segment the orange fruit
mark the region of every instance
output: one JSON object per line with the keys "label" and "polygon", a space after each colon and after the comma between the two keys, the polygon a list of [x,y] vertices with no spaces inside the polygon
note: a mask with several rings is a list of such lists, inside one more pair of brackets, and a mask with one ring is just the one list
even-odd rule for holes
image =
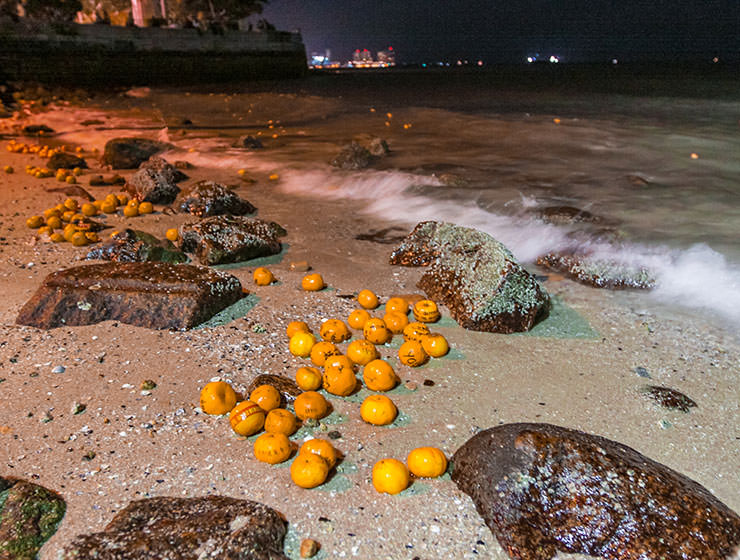
{"label": "orange fruit", "polygon": [[324,364],[325,369],[333,367],[334,368],[347,368],[353,371],[355,370],[354,364],[347,356],[340,354],[328,356]]}
{"label": "orange fruit", "polygon": [[432,357],[437,358],[444,356],[449,352],[449,345],[446,339],[443,335],[434,333],[423,337],[421,342],[423,348],[428,355]]}
{"label": "orange fruit", "polygon": [[322,290],[325,286],[323,279],[321,275],[317,273],[315,273],[304,276],[301,283],[302,289],[306,291],[317,291]]}
{"label": "orange fruit", "polygon": [[406,466],[402,462],[392,458],[385,458],[374,464],[372,471],[372,482],[375,489],[380,493],[397,494],[405,489],[409,486],[410,480],[409,472]]}
{"label": "orange fruit", "polygon": [[291,478],[296,485],[303,488],[313,488],[322,484],[326,479],[329,472],[329,468],[327,462],[321,457],[313,453],[300,454],[300,452],[293,461],[290,468]]}
{"label": "orange fruit", "polygon": [[98,210],[94,204],[87,202],[89,203],[84,203],[80,209],[82,214],[89,217],[91,216],[95,216],[96,215]]}
{"label": "orange fruit", "polygon": [[447,466],[447,460],[443,452],[439,449],[435,447],[420,447],[412,450],[407,457],[407,464],[409,469],[415,476],[420,477],[431,478],[440,476],[445,473]]}
{"label": "orange fruit", "polygon": [[364,339],[358,339],[349,343],[346,352],[347,357],[354,363],[360,365],[365,365],[379,357],[379,355],[375,345],[368,340]]}
{"label": "orange fruit", "polygon": [[314,391],[322,387],[322,374],[316,367],[300,367],[296,373],[296,382],[299,388],[305,391]]}
{"label": "orange fruit", "polygon": [[344,367],[326,367],[323,377],[323,388],[329,393],[340,396],[348,396],[355,390],[357,383],[354,371],[350,368]]}
{"label": "orange fruit", "polygon": [[364,289],[358,293],[357,299],[358,303],[365,309],[374,309],[378,307],[379,303],[378,298],[375,293],[368,289]]}
{"label": "orange fruit", "polygon": [[271,464],[275,464],[283,462],[290,457],[292,450],[291,442],[284,433],[267,432],[261,435],[255,440],[253,449],[255,457],[260,461]]}
{"label": "orange fruit", "polygon": [[97,232],[95,232],[87,231],[86,233],[85,231],[85,236],[88,242],[93,243],[101,241],[98,235]]}
{"label": "orange fruit", "polygon": [[177,241],[179,238],[179,232],[177,228],[170,228],[166,230],[165,237],[169,240],[173,242]]}
{"label": "orange fruit", "polygon": [[253,274],[253,280],[256,285],[265,286],[269,285],[275,281],[274,276],[270,270],[264,267],[258,267]]}
{"label": "orange fruit", "polygon": [[72,211],[76,211],[77,210],[79,206],[78,202],[74,199],[69,198],[65,200],[63,204],[65,208]]}
{"label": "orange fruit", "polygon": [[144,201],[146,202],[141,202],[138,206],[138,210],[139,214],[149,214],[153,212],[153,206],[151,202],[148,202]]}
{"label": "orange fruit", "polygon": [[410,305],[406,299],[399,297],[392,297],[387,301],[385,305],[385,309],[386,313],[393,312],[398,312],[407,315],[409,310]]}
{"label": "orange fruit", "polygon": [[58,229],[62,227],[62,223],[61,219],[57,216],[55,215],[51,215],[53,216],[48,217],[46,221],[46,225],[53,229]]}
{"label": "orange fruit", "polygon": [[399,359],[402,363],[411,367],[417,367],[422,365],[428,361],[428,356],[423,347],[422,344],[416,341],[411,340],[403,343],[399,349],[398,352]]}
{"label": "orange fruit", "polygon": [[279,408],[275,408],[268,413],[265,419],[264,428],[266,432],[275,433],[280,433],[290,437],[297,429],[297,420],[294,414],[285,409]]}
{"label": "orange fruit", "polygon": [[413,340],[421,343],[424,337],[430,334],[430,330],[424,323],[418,322],[411,322],[405,327],[403,331],[403,335],[405,340]]}
{"label": "orange fruit", "polygon": [[299,449],[298,454],[304,454],[309,453],[317,455],[326,461],[329,469],[333,468],[336,464],[338,457],[337,451],[329,441],[321,438],[313,438],[304,442]]}
{"label": "orange fruit", "polygon": [[341,352],[336,345],[325,340],[317,342],[312,348],[310,355],[311,360],[316,366],[323,367],[328,356],[339,355],[342,353]]}
{"label": "orange fruit", "polygon": [[378,318],[370,318],[365,324],[363,328],[363,333],[365,338],[374,344],[384,344],[392,338],[392,333],[387,327],[382,319]]}
{"label": "orange fruit", "polygon": [[64,236],[60,233],[56,232],[50,235],[50,239],[54,242],[57,243],[65,241],[65,240]]}
{"label": "orange fruit", "polygon": [[125,205],[135,201],[129,199],[128,195],[124,194],[111,194],[112,197],[115,198],[115,203],[118,205]]}
{"label": "orange fruit", "polygon": [[35,229],[43,225],[45,221],[43,217],[38,215],[34,215],[27,219],[26,224],[29,228]]}
{"label": "orange fruit", "polygon": [[77,231],[72,234],[70,241],[75,246],[84,246],[88,244],[88,240],[84,232],[80,231]]}
{"label": "orange fruit", "polygon": [[337,343],[340,343],[351,338],[351,334],[346,324],[342,321],[338,319],[328,319],[321,325],[319,335],[326,341]]}
{"label": "orange fruit", "polygon": [[309,356],[313,346],[315,343],[315,338],[313,334],[308,332],[298,332],[290,338],[289,347],[289,351],[295,356],[304,358]]}
{"label": "orange fruit", "polygon": [[394,370],[390,364],[384,360],[380,359],[376,359],[366,364],[363,370],[363,379],[368,389],[375,391],[389,391],[395,387],[399,380]]}
{"label": "orange fruit", "polygon": [[49,235],[53,232],[53,228],[49,226],[42,226],[37,230],[37,234],[41,236],[44,235]]}
{"label": "orange fruit", "polygon": [[430,300],[420,300],[413,306],[413,313],[416,320],[425,323],[432,323],[438,321],[440,317],[440,314],[436,303]]}
{"label": "orange fruit", "polygon": [[327,415],[329,408],[328,402],[320,393],[313,391],[307,391],[302,393],[295,399],[294,404],[295,413],[298,419],[305,420],[309,418],[316,419],[320,419]]}
{"label": "orange fruit", "polygon": [[116,205],[106,201],[101,206],[101,211],[107,214],[112,214],[116,213],[117,209]]}
{"label": "orange fruit", "polygon": [[401,334],[403,330],[409,323],[407,315],[399,312],[388,312],[384,315],[383,319],[388,329],[394,334]]}
{"label": "orange fruit", "polygon": [[375,425],[387,425],[393,422],[397,414],[397,408],[390,398],[384,395],[373,394],[365,398],[361,406],[361,417],[366,422]]}
{"label": "orange fruit", "polygon": [[138,206],[130,205],[132,204],[128,204],[124,207],[123,212],[124,216],[129,217],[135,217],[139,215],[139,210]]}
{"label": "orange fruit", "polygon": [[279,407],[281,402],[281,396],[278,390],[270,385],[264,384],[255,388],[249,395],[249,400],[259,405],[266,413]]}
{"label": "orange fruit", "polygon": [[370,313],[364,309],[357,309],[352,311],[348,317],[347,321],[351,328],[358,330],[362,330],[365,324],[371,317]]}
{"label": "orange fruit", "polygon": [[298,332],[311,332],[308,326],[305,322],[301,321],[293,321],[288,324],[286,329],[286,333],[288,338],[292,338],[292,336]]}
{"label": "orange fruit", "polygon": [[265,419],[265,412],[259,405],[251,401],[247,400],[239,403],[231,410],[229,417],[230,424],[233,430],[238,434],[242,436],[249,436],[254,434],[263,428]]}

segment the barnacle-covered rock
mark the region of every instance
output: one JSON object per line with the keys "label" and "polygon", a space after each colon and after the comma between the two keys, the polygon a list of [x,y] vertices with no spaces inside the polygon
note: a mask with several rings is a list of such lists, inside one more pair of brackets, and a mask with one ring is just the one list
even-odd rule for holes
{"label": "barnacle-covered rock", "polygon": [[157,204],[169,204],[173,202],[181,190],[176,183],[186,179],[186,175],[162,158],[154,156],[142,163],[139,169],[134,173],[126,184],[125,189],[133,198]]}
{"label": "barnacle-covered rock", "polygon": [[551,560],[558,552],[577,553],[612,560],[662,559],[667,560],[725,560],[740,546],[740,517],[699,484],[626,446],[599,436],[547,424],[521,423],[503,425],[477,433],[454,454],[452,477],[461,490],[470,495],[478,510],[504,550],[514,559]]}
{"label": "barnacle-covered rock", "polygon": [[161,240],[146,232],[130,229],[126,229],[116,234],[103,244],[94,248],[88,252],[86,259],[96,259],[120,262],[143,262],[150,261],[167,262],[176,264],[187,261],[186,255],[182,252],[169,240]]}
{"label": "barnacle-covered rock", "polygon": [[447,223],[445,222],[420,222],[393,252],[390,258],[391,264],[428,267],[417,284],[430,299],[444,303],[450,310],[452,316],[461,326],[472,330],[507,333],[527,331],[549,309],[549,296],[533,276],[521,267],[507,248],[488,234],[474,229]]}
{"label": "barnacle-covered rock", "polygon": [[255,213],[257,209],[250,203],[240,197],[226,186],[213,181],[205,180],[197,182],[185,195],[180,205],[181,210],[200,217],[222,215],[227,214],[238,216]]}
{"label": "barnacle-covered rock", "polygon": [[613,259],[603,258],[583,253],[555,252],[538,257],[536,264],[564,274],[568,277],[581,283],[598,288],[617,289],[652,289],[655,284],[655,279],[649,270],[642,266],[624,262],[619,262]]}

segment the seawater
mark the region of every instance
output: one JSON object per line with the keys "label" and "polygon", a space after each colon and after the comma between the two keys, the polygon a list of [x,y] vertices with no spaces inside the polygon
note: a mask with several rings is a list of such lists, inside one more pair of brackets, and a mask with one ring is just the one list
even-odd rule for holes
{"label": "seawater", "polygon": [[[647,267],[656,278],[656,288],[643,296],[646,305],[657,301],[700,311],[740,326],[740,80],[729,71],[669,72],[646,68],[638,70],[528,68],[524,69],[441,70],[322,74],[291,82],[153,89],[138,97],[115,96],[100,106],[122,112],[102,128],[117,136],[125,128],[149,128],[160,137],[189,152],[176,156],[199,165],[234,170],[244,168],[281,174],[277,187],[298,197],[354,199],[359,210],[409,228],[421,220],[443,220],[481,229],[506,244],[521,261],[529,263],[548,251],[578,247],[613,260]],[[387,138],[392,153],[368,170],[342,171],[328,165],[341,147],[359,135]],[[574,206],[601,218],[599,224],[551,224],[541,219],[541,210],[554,206]],[[235,138],[245,134],[260,135],[268,148],[252,152],[231,148]]]}

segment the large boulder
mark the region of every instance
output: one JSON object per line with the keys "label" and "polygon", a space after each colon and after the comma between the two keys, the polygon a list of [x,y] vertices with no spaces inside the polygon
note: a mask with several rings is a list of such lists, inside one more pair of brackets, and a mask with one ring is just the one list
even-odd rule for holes
{"label": "large boulder", "polygon": [[214,560],[288,560],[282,551],[288,523],[279,513],[265,505],[252,501],[219,496],[209,496],[200,498],[157,497],[132,502],[112,519],[103,532],[76,537],[64,550],[61,560],[89,560],[106,558],[113,560],[159,560],[163,559],[196,560],[207,558]]}
{"label": "large boulder", "polygon": [[63,326],[74,326],[94,324],[106,320],[113,320],[154,329],[186,329],[200,324],[243,297],[242,287],[237,277],[205,267],[182,264],[178,265],[158,262],[130,263],[89,264],[58,271],[48,275],[33,297],[22,307],[16,323],[46,329]]}
{"label": "large boulder", "polygon": [[131,196],[141,201],[145,201],[157,204],[171,204],[180,192],[180,188],[175,183],[187,179],[186,175],[162,158],[155,156],[141,164],[140,168],[133,174],[126,184],[125,189]]}
{"label": "large boulder", "polygon": [[462,327],[473,330],[506,333],[528,331],[549,308],[549,296],[533,276],[521,267],[508,249],[489,235],[474,229],[441,222],[420,222],[391,254],[390,264],[428,267],[417,284],[432,299],[444,303],[450,310],[452,316]]}
{"label": "large boulder", "polygon": [[104,153],[102,157],[102,163],[110,166],[115,169],[135,169],[152,156],[173,147],[170,144],[143,138],[116,138],[107,142],[104,149]]}
{"label": "large boulder", "polygon": [[201,263],[209,265],[240,262],[255,258],[277,254],[281,251],[281,244],[278,237],[285,232],[277,223],[241,216],[222,215],[209,217],[199,222],[183,225],[180,229],[180,248],[185,252],[194,254]]}
{"label": "large boulder", "polygon": [[50,157],[46,165],[47,169],[56,170],[61,169],[88,168],[87,164],[85,160],[75,155],[64,152],[58,152]]}
{"label": "large boulder", "polygon": [[196,183],[184,196],[180,206],[181,210],[200,217],[228,214],[241,216],[254,213],[257,209],[250,203],[240,197],[225,185],[212,181],[204,180]]}
{"label": "large boulder", "polygon": [[0,560],[31,560],[37,557],[38,550],[55,532],[65,513],[66,505],[62,497],[46,488],[24,480],[11,478],[7,479],[0,478]]}
{"label": "large boulder", "polygon": [[559,552],[584,554],[609,560],[641,560],[645,559],[686,560],[690,559],[719,560],[727,558],[740,543],[740,517],[699,484],[626,446],[604,438],[548,424],[519,423],[499,426],[477,433],[454,454],[452,477],[461,490],[470,495],[477,509],[510,557],[531,560],[551,560]]}
{"label": "large boulder", "polygon": [[169,240],[161,240],[146,232],[130,229],[126,229],[116,234],[103,244],[95,247],[88,252],[86,259],[95,259],[122,262],[144,262],[149,261],[166,262],[175,264],[187,261],[187,256],[182,252]]}
{"label": "large boulder", "polygon": [[574,280],[593,287],[611,289],[641,289],[648,290],[653,288],[655,284],[655,278],[649,270],[642,266],[627,262],[620,262],[612,258],[603,258],[591,254],[580,252],[565,252],[554,252],[538,257],[537,264],[544,267],[561,273]]}

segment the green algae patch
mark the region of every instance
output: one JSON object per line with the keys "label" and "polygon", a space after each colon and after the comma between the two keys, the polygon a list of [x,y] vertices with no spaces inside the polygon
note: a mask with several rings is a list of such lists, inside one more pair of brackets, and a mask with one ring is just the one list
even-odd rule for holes
{"label": "green algae patch", "polygon": [[519,335],[546,338],[569,339],[596,339],[600,336],[598,332],[593,329],[585,318],[572,308],[565,304],[562,299],[556,296],[551,296],[551,306],[548,316],[534,325],[529,331],[521,333],[512,333]]}
{"label": "green algae patch", "polygon": [[430,489],[427,483],[421,482],[417,480],[404,490],[400,492],[397,496],[404,498],[414,496],[426,494]]}
{"label": "green algae patch", "polygon": [[195,327],[195,329],[212,328],[222,326],[244,317],[257,305],[259,299],[255,294],[250,294],[240,299],[240,300],[216,314],[208,320]]}

